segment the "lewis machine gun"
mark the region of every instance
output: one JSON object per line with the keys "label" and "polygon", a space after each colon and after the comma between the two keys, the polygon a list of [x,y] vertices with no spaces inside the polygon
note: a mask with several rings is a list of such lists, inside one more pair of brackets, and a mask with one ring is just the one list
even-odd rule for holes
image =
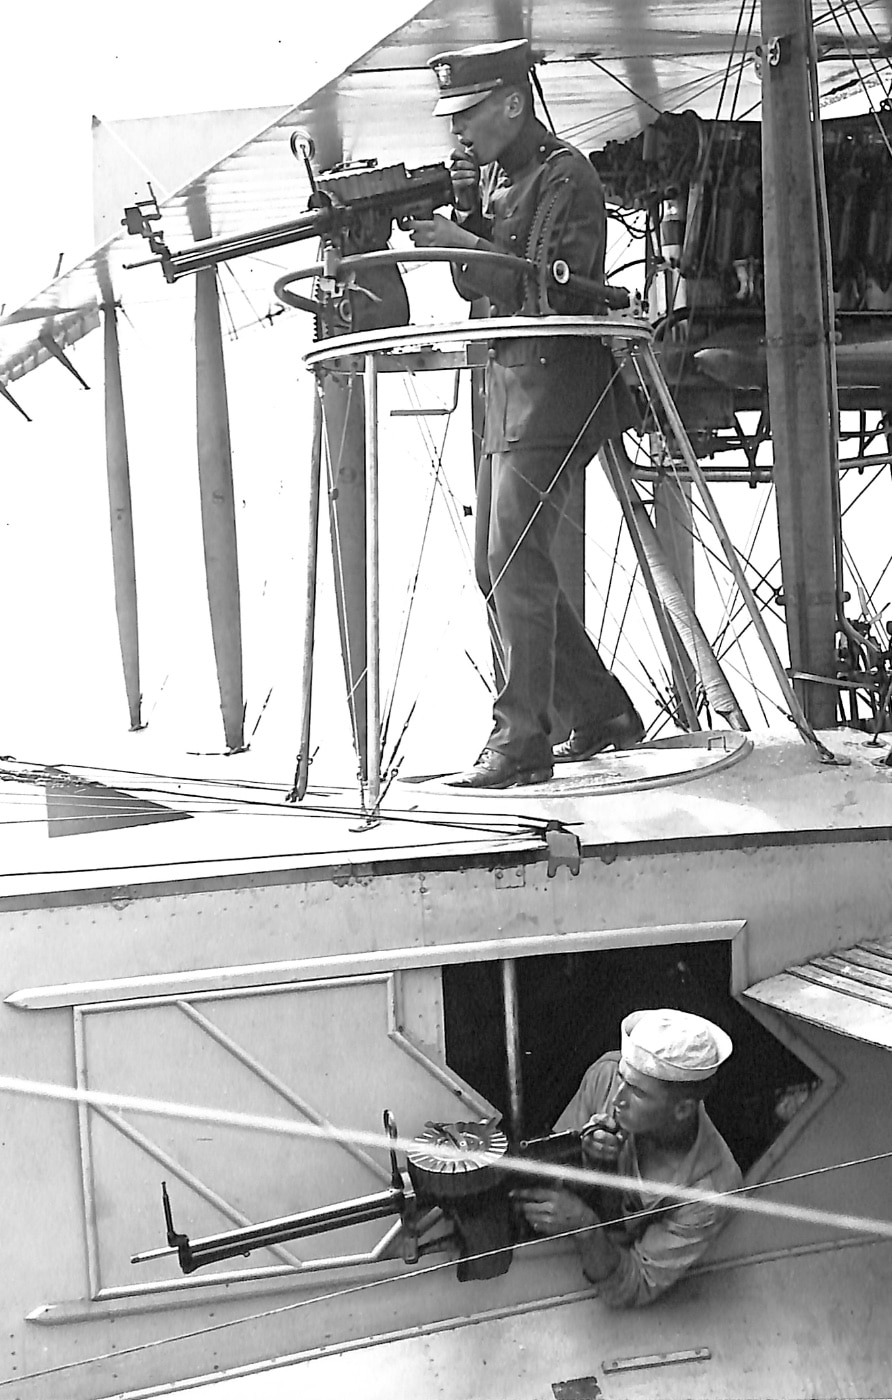
{"label": "lewis machine gun", "polygon": [[[193,1240],[176,1229],[166,1183],[161,1184],[167,1247],[135,1254],[132,1263],[141,1263],[175,1253],[183,1274],[264,1248],[376,1220],[399,1216],[402,1259],[414,1265],[423,1254],[450,1248],[458,1250],[458,1281],[492,1278],[508,1272],[514,1244],[527,1236],[524,1224],[515,1217],[510,1197],[512,1187],[530,1183],[528,1172],[516,1170],[516,1162],[582,1166],[582,1133],[571,1131],[520,1141],[508,1157],[509,1139],[495,1121],[442,1123],[429,1121],[405,1155],[396,1150],[397,1129],[390,1111],[384,1113],[384,1128],[393,1145],[390,1150],[391,1184],[384,1191]],[[423,1239],[445,1219],[448,1231]]]}

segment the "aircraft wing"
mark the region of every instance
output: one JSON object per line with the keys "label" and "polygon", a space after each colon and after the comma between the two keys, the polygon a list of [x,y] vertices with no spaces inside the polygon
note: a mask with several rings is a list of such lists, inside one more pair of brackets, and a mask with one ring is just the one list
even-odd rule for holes
{"label": "aircraft wing", "polygon": [[[305,128],[314,139],[320,169],[341,161],[376,157],[382,165],[402,160],[408,167],[443,158],[451,145],[447,124],[430,119],[434,88],[426,62],[439,51],[529,33],[542,60],[539,72],[548,113],[557,129],[587,150],[629,136],[661,112],[693,109],[704,116],[744,116],[758,107],[760,91],[753,60],[759,39],[756,6],[742,8],[738,0],[537,0],[530,25],[523,20],[528,8],[512,0],[435,0],[288,110],[270,109],[249,136],[159,200],[164,241],[174,251],[202,237],[220,237],[293,219],[305,209],[309,190],[302,166],[293,158],[288,142],[295,128]],[[125,265],[145,259],[148,245],[122,230],[113,233],[92,254],[0,321],[0,392],[9,397],[8,386],[97,327],[101,305],[113,300],[125,305],[138,279],[155,273],[127,271]],[[869,53],[889,40],[887,0],[869,0],[841,24],[836,7],[815,5],[823,92],[850,90],[877,71]]]}

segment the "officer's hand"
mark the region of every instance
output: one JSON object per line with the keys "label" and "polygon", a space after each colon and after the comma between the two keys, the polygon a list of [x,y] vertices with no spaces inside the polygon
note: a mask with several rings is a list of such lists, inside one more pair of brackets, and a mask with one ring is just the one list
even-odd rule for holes
{"label": "officer's hand", "polygon": [[473,155],[462,147],[456,147],[451,154],[450,170],[456,209],[463,213],[470,213],[478,207],[480,202],[479,185],[479,167]]}
{"label": "officer's hand", "polygon": [[625,1138],[619,1133],[616,1122],[610,1114],[594,1114],[581,1129],[583,1156],[597,1166],[606,1167],[615,1166]]}
{"label": "officer's hand", "polygon": [[540,1188],[519,1189],[511,1191],[511,1196],[530,1226],[536,1233],[548,1235],[559,1234],[597,1224],[598,1216],[579,1197],[569,1191]]}
{"label": "officer's hand", "polygon": [[439,214],[434,214],[430,221],[406,217],[401,226],[409,232],[412,243],[418,248],[443,247],[474,248],[477,244],[477,237],[468,230]]}

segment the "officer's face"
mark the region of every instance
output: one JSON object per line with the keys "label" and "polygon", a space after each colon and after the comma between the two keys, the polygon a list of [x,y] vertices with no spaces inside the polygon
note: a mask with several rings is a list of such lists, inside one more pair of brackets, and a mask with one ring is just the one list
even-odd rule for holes
{"label": "officer's face", "polygon": [[522,115],[522,102],[517,93],[497,90],[475,106],[462,112],[454,114],[451,120],[451,131],[465,149],[472,153],[478,164],[482,166],[496,159],[514,138],[518,128],[518,117]]}

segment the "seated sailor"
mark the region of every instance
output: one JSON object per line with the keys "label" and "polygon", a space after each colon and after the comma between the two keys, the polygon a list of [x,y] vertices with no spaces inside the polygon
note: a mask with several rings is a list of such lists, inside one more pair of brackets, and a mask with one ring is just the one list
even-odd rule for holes
{"label": "seated sailor", "polygon": [[676,1010],[662,1009],[634,1012],[623,1020],[621,1050],[607,1053],[588,1069],[577,1092],[554,1126],[556,1131],[577,1130],[583,1133],[583,1157],[590,1165],[641,1181],[638,1190],[601,1188],[579,1192],[535,1186],[514,1191],[514,1198],[532,1230],[545,1235],[581,1231],[576,1240],[584,1273],[608,1306],[623,1307],[647,1305],[673,1285],[703,1256],[725,1222],[728,1213],[712,1200],[680,1201],[662,1187],[682,1186],[720,1194],[739,1189],[743,1176],[728,1147],[707,1114],[703,1102],[718,1069],[733,1051],[729,1036],[706,1019]]}

